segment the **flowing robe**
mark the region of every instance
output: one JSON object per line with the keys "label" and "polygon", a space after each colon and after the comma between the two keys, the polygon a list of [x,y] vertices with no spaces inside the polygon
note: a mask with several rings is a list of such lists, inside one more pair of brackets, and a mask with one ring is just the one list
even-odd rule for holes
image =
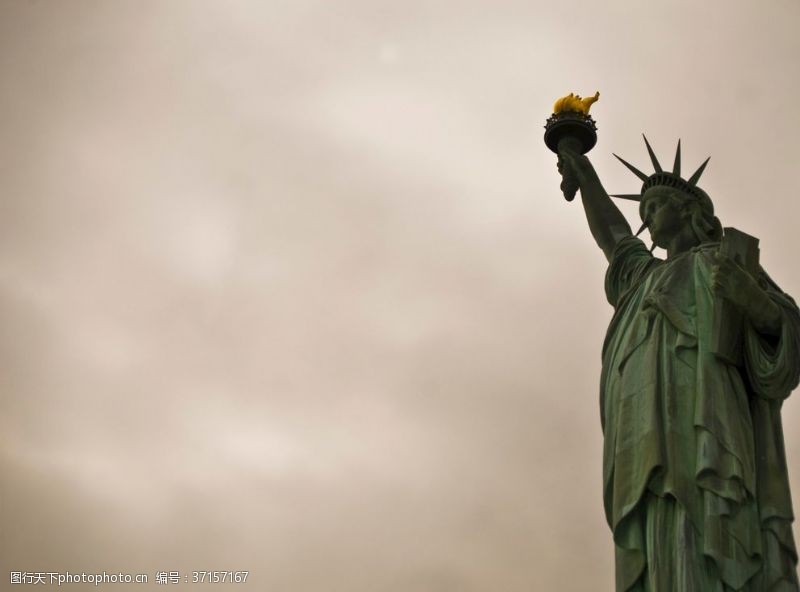
{"label": "flowing robe", "polygon": [[606,295],[615,310],[604,344],[601,384],[601,418],[604,436],[604,500],[606,516],[615,541],[617,591],[767,591],[798,590],[796,571],[797,556],[791,528],[793,518],[780,416],[781,404],[800,379],[800,314],[795,303],[762,272],[757,280],[781,310],[781,335],[765,337],[743,322],[741,364],[728,364],[711,352],[712,324],[717,299],[711,290],[710,277],[718,244],[705,244],[664,261],[653,257],[639,239],[630,236],[617,244],[606,275]]}

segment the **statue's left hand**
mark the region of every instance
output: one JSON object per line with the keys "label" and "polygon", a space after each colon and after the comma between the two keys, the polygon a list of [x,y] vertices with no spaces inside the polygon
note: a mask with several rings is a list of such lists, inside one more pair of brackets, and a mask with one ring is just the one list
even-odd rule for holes
{"label": "statue's left hand", "polygon": [[751,302],[758,297],[758,293],[763,291],[752,276],[734,260],[718,252],[714,256],[715,261],[711,271],[711,286],[716,294],[725,298],[732,302],[744,311],[748,308]]}
{"label": "statue's left hand", "polygon": [[766,291],[758,284],[757,280],[734,260],[727,256],[717,252],[711,275],[711,286],[716,294],[732,302],[749,317],[757,329],[773,334],[779,328],[780,320],[780,309],[770,298]]}

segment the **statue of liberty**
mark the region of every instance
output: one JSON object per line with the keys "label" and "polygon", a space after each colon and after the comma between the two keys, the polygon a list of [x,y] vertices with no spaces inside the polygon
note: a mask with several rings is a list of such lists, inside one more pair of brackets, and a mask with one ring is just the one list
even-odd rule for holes
{"label": "statue of liberty", "polygon": [[[758,264],[754,239],[733,229],[723,229],[708,195],[696,185],[708,161],[686,180],[681,176],[680,143],[671,172],[663,169],[646,138],[645,142],[655,173],[648,175],[620,159],[642,182],[640,194],[616,196],[639,201],[640,216],[655,245],[666,251],[666,259],[657,259],[636,235],[604,189],[579,140],[561,137],[556,149],[568,199],[579,190],[591,233],[608,260],[604,291],[614,311],[603,347],[600,404],[604,438],[603,465],[604,506],[615,545],[617,592],[661,592],[798,591],[797,556],[791,525],[793,518],[780,413],[782,403],[800,380],[800,312],[794,301],[777,286]],[[736,251],[736,236],[751,240]]]}

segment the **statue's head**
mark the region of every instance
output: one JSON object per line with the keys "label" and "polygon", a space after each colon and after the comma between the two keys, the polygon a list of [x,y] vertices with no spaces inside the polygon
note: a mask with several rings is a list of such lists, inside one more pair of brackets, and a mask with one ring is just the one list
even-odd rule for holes
{"label": "statue's head", "polygon": [[722,225],[714,213],[713,203],[707,194],[696,185],[705,168],[709,158],[687,179],[681,178],[681,153],[679,140],[672,171],[665,171],[656,157],[646,137],[644,139],[655,172],[649,176],[618,156],[616,157],[643,182],[640,194],[617,195],[613,196],[640,202],[640,217],[649,228],[657,246],[664,246],[670,237],[677,233],[690,229],[698,244],[720,241],[722,236]]}
{"label": "statue's head", "polygon": [[719,220],[714,214],[713,204],[711,200],[704,192],[695,190],[690,193],[677,188],[664,185],[656,185],[645,190],[640,201],[640,216],[648,228],[654,243],[663,248],[671,237],[690,228],[698,244],[721,241],[722,233],[722,226]]}

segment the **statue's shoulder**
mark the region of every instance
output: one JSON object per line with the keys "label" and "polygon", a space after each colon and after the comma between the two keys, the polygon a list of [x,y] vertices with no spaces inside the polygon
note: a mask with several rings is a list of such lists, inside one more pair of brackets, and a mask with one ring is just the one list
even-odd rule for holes
{"label": "statue's shoulder", "polygon": [[715,256],[718,251],[720,242],[710,242],[700,244],[685,251],[679,254],[668,258],[663,262],[663,266],[657,266],[661,275],[665,274],[672,278],[683,275],[687,277],[693,277],[696,272],[692,270],[698,270],[704,274],[711,271],[712,267],[715,263]]}
{"label": "statue's shoulder", "polygon": [[705,253],[712,252],[719,250],[721,242],[706,242],[692,248],[692,251]]}
{"label": "statue's shoulder", "polygon": [[706,242],[708,243],[703,243],[690,249],[690,252],[695,259],[699,259],[705,261],[713,260],[720,247],[720,242]]}

